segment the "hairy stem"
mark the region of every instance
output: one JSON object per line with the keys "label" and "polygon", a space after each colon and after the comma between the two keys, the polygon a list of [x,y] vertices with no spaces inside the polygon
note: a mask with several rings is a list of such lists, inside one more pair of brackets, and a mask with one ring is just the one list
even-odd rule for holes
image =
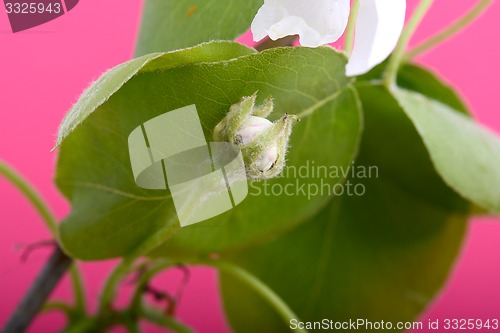
{"label": "hairy stem", "polygon": [[355,30],[356,22],[359,11],[360,4],[360,0],[354,0],[352,4],[351,11],[349,18],[349,21],[346,33],[345,43],[345,47],[344,48],[345,52],[348,56],[351,54],[354,43],[355,35]]}
{"label": "hairy stem", "polygon": [[[293,311],[274,291],[256,277],[245,270],[231,263],[218,260],[202,260],[204,261],[193,262],[193,264],[201,264],[217,268],[218,270],[235,278],[252,289],[273,307],[288,326],[292,319],[299,320],[298,316]],[[294,332],[307,333],[307,330],[301,329],[296,329]]]}
{"label": "hairy stem", "polygon": [[73,261],[57,246],[53,253],[32,285],[8,321],[4,328],[3,333],[17,333],[24,332],[36,315],[40,310],[52,291]]}
{"label": "hairy stem", "polygon": [[384,80],[387,87],[392,88],[396,83],[397,74],[403,60],[407,46],[412,36],[427,12],[433,4],[434,0],[421,0],[414,13],[412,17],[403,31],[395,50],[392,55],[390,59],[389,64],[386,71]]}
{"label": "hairy stem", "polygon": [[416,56],[422,54],[455,35],[462,30],[471,23],[478,17],[492,4],[493,0],[480,0],[470,11],[448,27],[444,29],[440,32],[421,43],[411,50],[405,55],[405,60],[410,60]]}
{"label": "hairy stem", "polygon": [[[4,176],[7,180],[15,186],[28,200],[37,211],[42,218],[53,237],[55,238],[57,234],[57,223],[54,215],[47,204],[33,186],[29,182],[10,166],[0,160],[0,175]],[[76,311],[81,314],[85,314],[85,300],[84,289],[81,277],[81,273],[79,269],[76,265],[72,265],[70,269],[72,285],[74,290],[75,304]]]}

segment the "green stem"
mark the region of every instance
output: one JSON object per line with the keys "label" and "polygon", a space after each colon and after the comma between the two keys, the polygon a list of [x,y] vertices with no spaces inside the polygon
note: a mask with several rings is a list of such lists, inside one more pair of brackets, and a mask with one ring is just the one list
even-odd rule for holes
{"label": "green stem", "polygon": [[71,318],[73,314],[73,309],[70,308],[67,303],[52,301],[54,302],[49,302],[43,305],[42,309],[40,310],[43,312],[47,312],[58,311],[62,312],[69,318]]}
{"label": "green stem", "polygon": [[[22,193],[35,208],[42,218],[53,237],[56,237],[57,233],[57,224],[55,216],[37,191],[27,180],[11,167],[4,162],[0,160],[0,175],[4,176],[9,181]],[[71,278],[74,292],[76,308],[77,311],[83,314],[85,311],[85,299],[81,277],[81,273],[76,265],[72,265],[70,269],[71,271]]]}
{"label": "green stem", "polygon": [[412,17],[403,31],[400,38],[398,43],[390,59],[385,75],[385,83],[387,87],[392,88],[396,83],[397,74],[404,57],[406,49],[411,38],[422,20],[427,12],[433,4],[434,0],[421,0],[419,4],[415,10]]}
{"label": "green stem", "polygon": [[96,325],[96,322],[91,318],[85,318],[64,330],[65,333],[86,333],[96,331],[92,329],[94,329]]}
{"label": "green stem", "polygon": [[72,282],[72,286],[75,303],[75,310],[80,316],[85,316],[86,310],[86,303],[85,298],[84,283],[83,283],[81,271],[76,262],[74,262],[70,269],[70,277]]}
{"label": "green stem", "polygon": [[345,53],[349,56],[351,53],[353,48],[355,36],[355,32],[356,22],[359,11],[360,4],[360,0],[354,0],[352,4],[351,11],[349,18],[349,21],[346,34],[345,45],[344,50],[345,48]]}
{"label": "green stem", "polygon": [[100,307],[99,311],[101,312],[105,310],[110,308],[115,295],[116,291],[121,280],[130,270],[131,265],[132,265],[136,258],[135,256],[130,256],[125,258],[115,267],[106,281],[102,290],[100,298]]}
{"label": "green stem", "polygon": [[129,273],[134,262],[141,256],[146,254],[160,245],[174,234],[178,229],[176,222],[178,218],[173,218],[167,222],[165,226],[147,239],[140,245],[129,255],[122,260],[114,269],[106,281],[101,293],[100,302],[100,309],[105,310],[111,307],[118,285],[124,276]]}
{"label": "green stem", "polygon": [[157,325],[174,331],[180,333],[193,333],[193,331],[188,327],[182,324],[171,317],[156,312],[152,309],[149,309],[142,306],[140,315],[149,321]]}
{"label": "green stem", "polygon": [[[273,290],[253,275],[241,268],[231,263],[217,260],[202,260],[193,262],[193,264],[201,264],[217,268],[218,270],[231,276],[237,279],[251,288],[264,299],[273,307],[288,326],[293,319],[298,320],[298,316],[289,307]],[[293,332],[307,333],[307,330],[303,329],[297,329]]]}
{"label": "green stem", "polygon": [[146,284],[156,275],[162,272],[162,271],[175,265],[175,263],[170,261],[162,261],[155,265],[141,276],[135,288],[131,301],[131,309],[139,309],[142,305],[141,299],[142,301],[143,290]]}
{"label": "green stem", "polygon": [[138,323],[131,318],[127,318],[124,322],[125,327],[126,327],[128,332],[131,333],[140,333],[141,331]]}
{"label": "green stem", "polygon": [[57,233],[57,223],[55,218],[48,206],[44,201],[39,194],[31,184],[12,168],[2,161],[0,161],[0,175],[2,175],[21,191],[24,195],[35,208],[38,212],[44,221],[51,234],[54,235]]}
{"label": "green stem", "polygon": [[488,6],[492,4],[493,0],[480,0],[469,12],[448,27],[444,29],[432,37],[421,43],[407,53],[404,60],[409,60],[427,51],[437,45],[448,39],[462,30],[471,23],[486,10]]}
{"label": "green stem", "polygon": [[105,332],[108,328],[116,326],[124,326],[131,332],[139,332],[137,321],[139,317],[137,313],[127,310],[111,311],[104,313],[99,313],[95,316],[89,317],[84,317],[71,323],[64,331],[66,333],[77,333],[100,332]]}

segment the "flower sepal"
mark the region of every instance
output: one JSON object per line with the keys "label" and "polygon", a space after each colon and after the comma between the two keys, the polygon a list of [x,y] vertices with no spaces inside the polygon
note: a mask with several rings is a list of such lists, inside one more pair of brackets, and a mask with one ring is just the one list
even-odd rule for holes
{"label": "flower sepal", "polygon": [[270,115],[274,109],[274,104],[272,98],[268,97],[261,106],[255,104],[257,93],[249,97],[245,97],[238,103],[231,106],[230,110],[224,119],[215,127],[214,134],[214,140],[229,142],[239,147],[242,152],[247,172],[247,176],[251,179],[263,180],[277,177],[282,171],[286,163],[286,155],[293,124],[299,119],[296,116],[285,113],[280,119],[274,122],[269,121],[266,117]]}

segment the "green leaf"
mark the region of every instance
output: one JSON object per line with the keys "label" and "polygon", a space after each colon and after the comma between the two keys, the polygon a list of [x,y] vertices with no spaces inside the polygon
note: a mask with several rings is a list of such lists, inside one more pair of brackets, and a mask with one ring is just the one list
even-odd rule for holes
{"label": "green leaf", "polygon": [[[423,138],[438,172],[449,186],[476,205],[470,208],[475,213],[499,213],[500,201],[499,178],[500,180],[499,161],[500,148],[498,136],[474,122],[467,107],[456,91],[427,69],[411,64],[406,64],[401,69],[398,75],[398,86],[403,89],[401,94],[396,90],[395,95]],[[382,64],[358,80],[366,82],[377,82],[382,76],[386,64]]]}
{"label": "green leaf", "polygon": [[135,55],[139,56],[154,52],[164,52],[187,47],[213,40],[232,40],[245,32],[249,27],[260,6],[263,4],[263,0],[227,0],[223,1],[217,0],[146,0],[141,27]]}
{"label": "green leaf", "polygon": [[164,54],[154,54],[133,60],[118,66],[105,73],[90,87],[86,90],[61,123],[57,139],[57,145],[60,149],[56,173],[56,184],[71,203],[72,209],[70,214],[60,226],[60,239],[62,245],[68,253],[81,259],[99,259],[120,256],[129,253],[145,239],[169,223],[178,223],[173,219],[175,212],[169,194],[164,192],[143,190],[135,184],[129,158],[127,137],[132,130],[146,120],[170,110],[164,101],[163,86],[159,85],[148,91],[144,91],[146,85],[136,89],[129,86],[145,77],[153,77],[178,67],[198,63],[229,60],[235,57],[251,54],[256,51],[232,42],[212,42],[191,48]]}
{"label": "green leaf", "polygon": [[470,114],[468,108],[459,95],[452,87],[445,83],[434,73],[418,65],[412,64],[405,64],[398,73],[398,86],[410,91],[417,92],[431,99],[433,99],[447,105],[455,110],[466,114]]}
{"label": "green leaf", "polygon": [[[225,256],[229,259],[254,274],[280,295],[302,321],[320,321],[326,318],[335,321],[363,319],[388,322],[411,321],[430,303],[442,286],[455,259],[464,235],[469,204],[447,187],[435,172],[426,150],[413,126],[386,88],[364,84],[358,86],[365,113],[365,130],[357,165],[367,167],[378,166],[378,178],[374,172],[371,178],[354,177],[349,180],[354,184],[364,184],[366,195],[336,197],[321,213],[292,231],[261,246]],[[237,333],[254,332],[272,333],[289,332],[289,328],[264,301],[243,285],[227,276],[222,274],[221,283],[225,308],[231,324]],[[359,331],[372,331],[360,327]],[[398,330],[384,330],[391,333]]]}
{"label": "green leaf", "polygon": [[[72,211],[60,226],[60,237],[64,248],[73,256],[87,261],[127,255],[142,242],[168,223],[178,225],[168,191],[146,190],[140,188],[134,183],[128,151],[127,138],[131,131],[149,119],[187,105],[196,105],[207,141],[211,141],[214,127],[225,115],[231,105],[257,91],[259,102],[272,95],[275,102],[275,119],[286,112],[297,114],[306,110],[317,111],[295,126],[289,157],[290,163],[297,164],[308,159],[327,164],[348,165],[355,155],[358,145],[361,123],[357,96],[348,88],[349,80],[344,76],[345,57],[330,48],[280,48],[256,54],[251,50],[232,43],[216,42],[185,50],[155,56],[144,62],[134,63],[134,69],[123,75],[121,69],[108,72],[91,87],[65,118],[59,134],[60,150],[56,180],[60,189],[71,202]],[[327,202],[326,194],[305,201],[303,197],[294,197],[289,202],[282,197],[264,198],[250,196],[243,203],[228,212],[210,220],[181,229],[169,243],[168,251],[180,255],[230,249],[251,243],[287,230],[313,214]],[[220,59],[211,59],[208,50],[227,47],[228,52],[214,51]],[[326,152],[321,145],[336,143]],[[329,179],[330,184],[340,181],[338,177]],[[254,183],[262,189],[265,183]],[[288,179],[278,179],[274,182],[284,182]]]}
{"label": "green leaf", "polygon": [[408,116],[412,121],[423,140],[428,150],[437,171],[448,185],[464,197],[480,207],[500,215],[500,138],[489,130],[483,127],[467,116],[456,112],[448,106],[424,96],[402,89],[397,89],[394,93],[397,99]]}
{"label": "green leaf", "polygon": [[[465,114],[470,113],[466,105],[462,100],[460,96],[451,86],[446,83],[434,73],[428,69],[416,64],[405,63],[400,69],[398,73],[397,84],[399,87],[416,92],[447,105],[456,110]],[[375,67],[375,68],[368,73],[357,78],[358,82],[362,81],[366,81],[374,83],[381,82],[385,70],[388,62],[387,61]]]}

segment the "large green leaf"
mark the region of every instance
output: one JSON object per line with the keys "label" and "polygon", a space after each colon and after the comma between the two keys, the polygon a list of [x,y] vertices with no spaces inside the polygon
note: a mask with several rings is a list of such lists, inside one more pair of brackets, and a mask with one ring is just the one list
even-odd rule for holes
{"label": "large green leaf", "polygon": [[[363,179],[350,179],[353,183],[365,185],[366,195],[333,198],[329,206],[314,218],[290,232],[259,247],[225,256],[261,279],[280,295],[303,321],[320,321],[326,318],[335,321],[363,319],[388,322],[411,321],[428,305],[445,281],[463,238],[469,204],[446,186],[434,170],[426,150],[413,126],[390,93],[384,88],[363,83],[359,88],[365,114],[365,129],[357,166],[379,166],[378,177]],[[263,300],[243,285],[225,275],[221,275],[221,283],[225,307],[229,320],[236,332],[288,332],[289,328]],[[360,326],[359,331],[371,331]]]}
{"label": "large green leaf", "polygon": [[[152,93],[133,89],[129,96],[120,92],[131,81],[137,80],[138,74],[154,76],[159,72],[190,64],[229,60],[233,58],[254,53],[255,51],[237,43],[229,42],[211,42],[187,49],[168,53],[156,53],[126,62],[106,72],[84,92],[78,101],[67,114],[60,126],[56,143],[60,148],[56,174],[56,183],[63,194],[70,200],[72,208],[70,215],[64,220],[60,227],[61,243],[67,252],[82,259],[97,259],[123,255],[134,249],[143,239],[167,224],[166,217],[176,217],[169,194],[143,190],[135,185],[132,174],[127,145],[127,137],[134,127],[145,121],[152,114],[160,114],[170,110],[163,103],[162,95],[151,101]],[[157,95],[161,94],[162,86],[156,86]],[[175,220],[169,218],[170,223],[177,225]]]}
{"label": "large green leaf", "polygon": [[397,99],[408,116],[413,122],[417,130],[421,136],[429,152],[436,169],[448,185],[476,205],[493,213],[500,214],[500,137],[477,123],[469,117],[456,112],[448,106],[422,95],[398,88],[394,93]]}
{"label": "large green leaf", "polygon": [[136,55],[142,55],[154,52],[164,52],[187,47],[212,40],[226,39],[231,40],[237,37],[249,29],[251,23],[259,8],[263,4],[263,0],[226,0],[222,1],[218,0],[146,0],[145,5],[139,39],[137,43]]}
{"label": "large green leaf", "polygon": [[[173,205],[168,192],[141,189],[135,185],[128,153],[127,138],[132,130],[146,121],[171,110],[193,104],[197,107],[207,141],[211,141],[214,126],[224,117],[231,105],[258,90],[259,103],[270,94],[275,99],[275,119],[286,112],[297,114],[305,110],[317,110],[295,126],[289,158],[291,163],[298,164],[308,159],[329,165],[349,165],[357,149],[361,125],[359,107],[356,95],[348,87],[349,80],[344,76],[345,57],[330,48],[284,48],[248,55],[249,49],[229,43],[209,43],[196,48],[155,56],[126,75],[121,75],[121,70],[108,72],[92,86],[70,112],[62,124],[58,143],[61,142],[56,181],[60,189],[71,202],[72,211],[60,226],[60,236],[63,246],[71,255],[81,259],[93,260],[126,255],[148,237],[169,223],[177,227]],[[307,200],[300,196],[289,198],[278,197],[264,198],[250,195],[245,202],[228,212],[208,221],[182,229],[172,241],[168,250],[180,255],[228,249],[248,244],[286,230],[312,215],[326,203],[326,194]],[[233,50],[218,59],[196,56],[206,48],[226,47]],[[339,182],[339,177],[328,179],[329,183]],[[325,150],[321,145],[326,143],[333,148]],[[256,187],[262,188],[266,183],[254,183]],[[93,98],[102,94],[104,98]]]}

